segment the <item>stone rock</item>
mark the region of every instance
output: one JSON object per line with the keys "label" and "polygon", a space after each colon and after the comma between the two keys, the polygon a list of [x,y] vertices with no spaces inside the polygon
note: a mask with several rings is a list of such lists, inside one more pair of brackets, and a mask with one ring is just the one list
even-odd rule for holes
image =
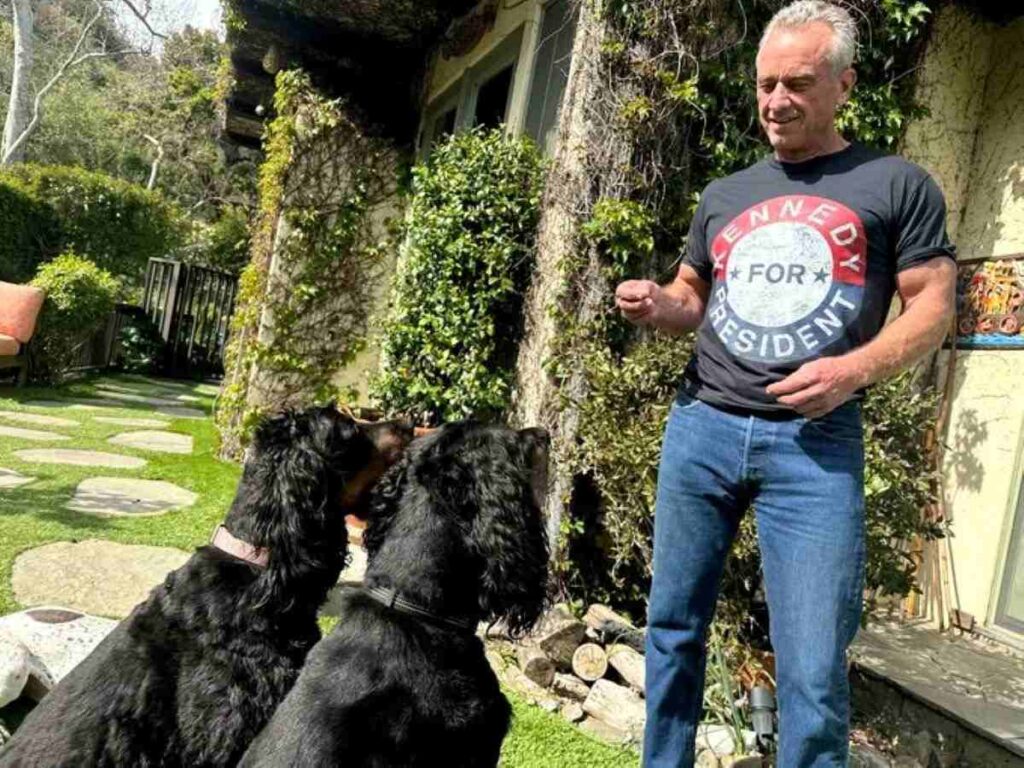
{"label": "stone rock", "polygon": [[112,444],[150,451],[179,454],[191,454],[193,449],[193,438],[189,435],[165,431],[134,431],[120,434],[111,438],[107,441]]}
{"label": "stone rock", "polygon": [[552,714],[559,711],[561,705],[555,700],[547,699],[538,702],[538,706],[545,711]]}
{"label": "stone rock", "polygon": [[77,427],[79,423],[73,420],[50,416],[21,412],[0,410],[0,417],[6,420],[39,426],[59,427]]}
{"label": "stone rock", "polygon": [[637,652],[631,647],[624,645],[614,644],[607,649],[608,663],[628,684],[642,694],[645,692],[645,660],[643,655]]}
{"label": "stone rock", "polygon": [[70,440],[68,436],[56,433],[30,429],[0,425],[0,436],[40,442],[56,442]]}
{"label": "stone rock", "polygon": [[555,672],[555,664],[539,647],[531,645],[518,645],[517,650],[517,658],[519,666],[525,675],[539,685],[546,688],[550,686],[553,680]]}
{"label": "stone rock", "polygon": [[32,449],[28,450],[15,451],[15,456],[27,462],[61,464],[75,466],[85,466],[130,469],[137,469],[143,467],[147,464],[146,460],[141,458],[94,451],[67,449]]}
{"label": "stone rock", "polygon": [[531,634],[530,641],[539,646],[560,669],[568,669],[572,662],[573,654],[583,639],[586,627],[583,623],[576,619],[565,605],[559,603],[546,613]]}
{"label": "stone rock", "polygon": [[34,608],[0,617],[0,637],[13,638],[22,643],[43,665],[55,683],[59,682],[99,644],[117,625],[117,621],[84,614],[80,612],[61,607],[46,606]]}
{"label": "stone rock", "polygon": [[560,712],[563,718],[572,723],[580,722],[586,716],[581,706],[578,702],[573,701],[565,702],[562,706]]}
{"label": "stone rock", "polygon": [[710,750],[719,756],[730,755],[736,752],[736,746],[732,727],[716,724],[699,724],[697,728],[696,743],[698,750]]}
{"label": "stone rock", "polygon": [[636,739],[642,736],[645,719],[645,706],[642,699],[631,689],[604,679],[596,681],[582,707],[585,713],[606,723]]}
{"label": "stone rock", "polygon": [[890,768],[891,764],[891,760],[883,753],[870,745],[864,744],[855,744],[851,747],[850,754],[850,768]]}
{"label": "stone rock", "polygon": [[42,662],[21,642],[0,632],[0,709],[21,697],[23,693],[37,700],[53,687],[55,683]]}
{"label": "stone rock", "polygon": [[561,673],[555,673],[551,686],[553,691],[562,697],[582,702],[586,699],[590,692],[590,687],[584,681],[573,675]]}
{"label": "stone rock", "polygon": [[579,727],[582,731],[597,739],[606,743],[618,746],[629,743],[631,740],[630,734],[607,723],[597,718],[587,716],[581,721]]}
{"label": "stone rock", "polygon": [[159,428],[166,427],[169,422],[165,420],[149,419],[141,418],[93,416],[93,420],[98,422],[120,426],[137,427],[150,427]]}
{"label": "stone rock", "polygon": [[16,488],[34,481],[35,477],[27,477],[13,470],[0,468],[0,490]]}
{"label": "stone rock", "polygon": [[191,506],[199,497],[194,493],[168,482],[128,478],[96,477],[84,480],[77,486],[74,498],[65,507],[69,509],[99,516],[119,516],[138,517],[160,515],[174,509]]}
{"label": "stone rock", "polygon": [[172,548],[123,544],[107,541],[87,540],[78,543],[56,542],[23,552],[14,561],[11,581],[15,598],[20,603],[31,606],[60,604],[68,606],[83,613],[122,618],[147,597],[152,588],[163,582],[169,572],[182,566],[191,554]]}

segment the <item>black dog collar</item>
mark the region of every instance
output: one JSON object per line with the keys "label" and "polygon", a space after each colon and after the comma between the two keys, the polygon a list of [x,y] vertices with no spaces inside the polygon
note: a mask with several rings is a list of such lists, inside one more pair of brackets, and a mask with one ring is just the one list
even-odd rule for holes
{"label": "black dog collar", "polygon": [[393,610],[441,625],[447,628],[471,634],[475,634],[477,626],[477,621],[440,616],[413,602],[402,597],[398,591],[381,587],[368,588],[364,587],[363,592],[376,601]]}

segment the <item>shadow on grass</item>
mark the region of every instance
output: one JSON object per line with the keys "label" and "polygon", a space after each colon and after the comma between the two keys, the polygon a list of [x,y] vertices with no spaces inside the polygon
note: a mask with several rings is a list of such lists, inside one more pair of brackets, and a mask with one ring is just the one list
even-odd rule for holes
{"label": "shadow on grass", "polygon": [[0,517],[18,515],[30,515],[40,520],[57,523],[68,528],[92,531],[101,531],[110,528],[112,519],[95,516],[73,511],[64,507],[74,496],[75,490],[74,486],[63,486],[55,488],[34,488],[30,487],[0,491]]}

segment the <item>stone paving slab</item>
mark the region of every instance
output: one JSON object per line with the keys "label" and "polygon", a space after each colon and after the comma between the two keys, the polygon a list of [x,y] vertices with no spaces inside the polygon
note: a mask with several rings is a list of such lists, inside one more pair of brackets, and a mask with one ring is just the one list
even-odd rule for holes
{"label": "stone paving slab", "polygon": [[0,617],[0,636],[14,639],[21,643],[42,663],[54,682],[58,682],[91,653],[98,643],[118,625],[116,620],[87,615],[64,607],[44,606]]}
{"label": "stone paving slab", "polygon": [[199,419],[204,419],[208,415],[203,411],[198,409],[179,406],[175,407],[160,408],[155,413],[174,418]]}
{"label": "stone paving slab", "polygon": [[179,454],[191,454],[193,449],[193,438],[189,435],[165,431],[151,431],[146,430],[121,433],[108,439],[108,443],[138,449],[159,452]]}
{"label": "stone paving slab", "polygon": [[182,566],[191,554],[172,548],[122,544],[108,541],[86,540],[78,543],[62,542],[52,543],[24,552],[15,559],[12,575],[12,584],[15,600],[27,606],[63,605],[84,613],[120,618],[127,616],[136,605],[144,600],[155,586],[161,584],[169,572]]}
{"label": "stone paving slab", "polygon": [[26,401],[23,405],[34,407],[56,409],[93,410],[97,410],[102,408],[113,409],[119,407],[115,404],[110,402],[100,400],[79,398],[72,400],[38,400]]}
{"label": "stone paving slab", "polygon": [[164,420],[140,418],[95,416],[91,418],[97,422],[119,426],[140,427],[155,427],[159,428],[168,426],[169,422]]}
{"label": "stone paving slab", "polygon": [[24,476],[13,470],[0,468],[0,490],[16,488],[34,481],[37,478]]}
{"label": "stone paving slab", "polygon": [[178,405],[178,401],[170,399],[154,397],[130,393],[101,390],[96,393],[98,397],[104,400],[110,400],[135,404],[151,405],[157,407],[172,407]]}
{"label": "stone paving slab", "polygon": [[69,436],[51,432],[0,425],[0,436],[43,442],[56,442],[70,440]]}
{"label": "stone paving slab", "polygon": [[37,700],[54,686],[54,681],[47,671],[44,663],[39,659],[19,640],[0,631],[0,708],[5,707],[25,694]]}
{"label": "stone paving slab", "polygon": [[856,666],[891,683],[934,709],[1024,757],[1024,663],[1011,655],[982,647],[973,641],[942,634],[925,626],[887,624],[871,624],[860,631],[851,650],[851,657]]}
{"label": "stone paving slab", "polygon": [[73,420],[44,415],[21,412],[0,410],[0,418],[12,421],[39,426],[62,427],[75,427],[79,426],[79,422]]}
{"label": "stone paving slab", "polygon": [[74,498],[65,505],[68,509],[98,516],[116,516],[139,517],[161,515],[173,510],[193,505],[199,496],[194,493],[168,482],[128,478],[96,477],[84,480],[77,486]]}
{"label": "stone paving slab", "polygon": [[24,461],[42,463],[61,464],[75,466],[89,466],[113,468],[136,469],[143,467],[148,463],[145,459],[117,454],[93,451],[68,449],[31,449],[14,452],[16,456]]}

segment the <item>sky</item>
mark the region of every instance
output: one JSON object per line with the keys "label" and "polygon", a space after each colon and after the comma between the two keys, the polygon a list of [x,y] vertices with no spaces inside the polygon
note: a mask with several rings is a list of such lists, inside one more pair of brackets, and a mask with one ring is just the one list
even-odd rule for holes
{"label": "sky", "polygon": [[[199,28],[218,30],[222,36],[224,31],[221,22],[221,0],[151,0],[152,9],[150,19],[153,27],[162,32],[174,32],[188,25]],[[126,6],[115,2],[114,6],[127,31],[139,39],[141,45],[148,41],[148,34],[134,18]],[[137,0],[135,6],[144,8],[145,2]]]}

